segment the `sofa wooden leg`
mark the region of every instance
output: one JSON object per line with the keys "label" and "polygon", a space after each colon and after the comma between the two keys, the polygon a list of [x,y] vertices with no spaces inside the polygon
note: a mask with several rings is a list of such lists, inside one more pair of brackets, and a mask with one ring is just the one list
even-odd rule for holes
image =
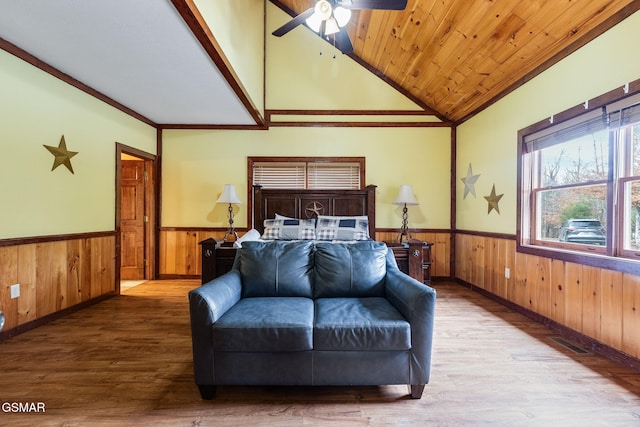
{"label": "sofa wooden leg", "polygon": [[413,399],[420,399],[423,393],[424,387],[425,389],[425,384],[421,384],[415,385],[411,384],[413,385],[409,385],[410,397]]}
{"label": "sofa wooden leg", "polygon": [[201,395],[202,400],[211,400],[215,397],[216,391],[216,386],[212,385],[198,385],[199,390]]}

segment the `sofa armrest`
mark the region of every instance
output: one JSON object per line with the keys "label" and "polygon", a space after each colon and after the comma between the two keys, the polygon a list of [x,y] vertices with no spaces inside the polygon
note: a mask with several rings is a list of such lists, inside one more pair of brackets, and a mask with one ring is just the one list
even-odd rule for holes
{"label": "sofa armrest", "polygon": [[412,355],[411,368],[411,384],[425,384],[429,382],[432,348],[435,310],[436,290],[414,279],[388,263],[385,287],[385,295],[392,305],[409,321],[411,328]]}
{"label": "sofa armrest", "polygon": [[230,308],[240,300],[242,288],[240,274],[237,270],[233,270],[189,292],[188,296],[189,300],[193,355],[194,373],[196,384],[215,384],[213,365],[213,336],[212,325]]}

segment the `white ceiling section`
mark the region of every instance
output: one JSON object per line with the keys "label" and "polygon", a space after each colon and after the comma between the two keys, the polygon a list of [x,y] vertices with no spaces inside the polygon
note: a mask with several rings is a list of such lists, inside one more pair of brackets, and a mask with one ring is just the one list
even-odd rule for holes
{"label": "white ceiling section", "polygon": [[0,0],[0,37],[44,62],[157,124],[200,125],[257,125],[228,82],[169,0]]}

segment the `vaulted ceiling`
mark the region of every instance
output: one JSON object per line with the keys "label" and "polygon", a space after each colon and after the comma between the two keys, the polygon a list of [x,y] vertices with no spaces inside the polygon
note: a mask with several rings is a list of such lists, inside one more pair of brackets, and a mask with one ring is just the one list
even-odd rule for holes
{"label": "vaulted ceiling", "polygon": [[[432,109],[444,120],[456,122],[464,121],[619,22],[640,8],[639,0],[409,0],[405,10],[368,10],[354,11],[347,28],[354,48],[353,58],[398,88],[426,109]],[[293,16],[313,7],[315,0],[271,0]]]}
{"label": "vaulted ceiling", "polygon": [[[94,0],[87,2],[72,0],[0,0],[0,47],[127,112],[153,125],[240,126],[266,126],[266,119],[253,102],[199,16],[192,0]],[[640,0],[409,0],[404,11],[355,11],[347,28],[355,50],[350,55],[355,61],[387,82],[420,106],[447,122],[460,123],[477,113],[550,66],[640,9]],[[269,0],[293,16],[314,6],[315,0]],[[223,6],[242,16],[241,2],[230,0]],[[272,37],[273,28],[266,28],[266,37]],[[283,37],[295,37],[297,33],[291,32]],[[238,27],[238,37],[242,37],[242,29]]]}

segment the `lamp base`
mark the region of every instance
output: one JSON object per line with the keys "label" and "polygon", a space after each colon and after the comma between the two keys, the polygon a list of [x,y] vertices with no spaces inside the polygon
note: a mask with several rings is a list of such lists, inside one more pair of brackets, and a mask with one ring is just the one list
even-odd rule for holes
{"label": "lamp base", "polygon": [[399,242],[402,243],[408,242],[411,238],[408,228],[408,211],[407,206],[408,205],[404,204],[402,217],[403,221],[402,223],[401,232],[399,236]]}
{"label": "lamp base", "polygon": [[[228,230],[224,234],[222,246],[232,246],[234,242],[238,240],[238,235],[234,227],[233,212],[233,208],[231,203],[229,203],[228,210],[228,222],[229,226]],[[233,236],[234,240],[228,242],[227,240],[229,236]]]}
{"label": "lamp base", "polygon": [[[221,246],[233,246],[234,244],[238,239],[239,238],[237,232],[234,230],[230,230],[226,231],[222,240]],[[231,236],[235,237],[232,239],[234,240],[229,240],[227,239]]]}
{"label": "lamp base", "polygon": [[412,239],[409,233],[407,232],[401,232],[399,236],[399,243],[407,243]]}

